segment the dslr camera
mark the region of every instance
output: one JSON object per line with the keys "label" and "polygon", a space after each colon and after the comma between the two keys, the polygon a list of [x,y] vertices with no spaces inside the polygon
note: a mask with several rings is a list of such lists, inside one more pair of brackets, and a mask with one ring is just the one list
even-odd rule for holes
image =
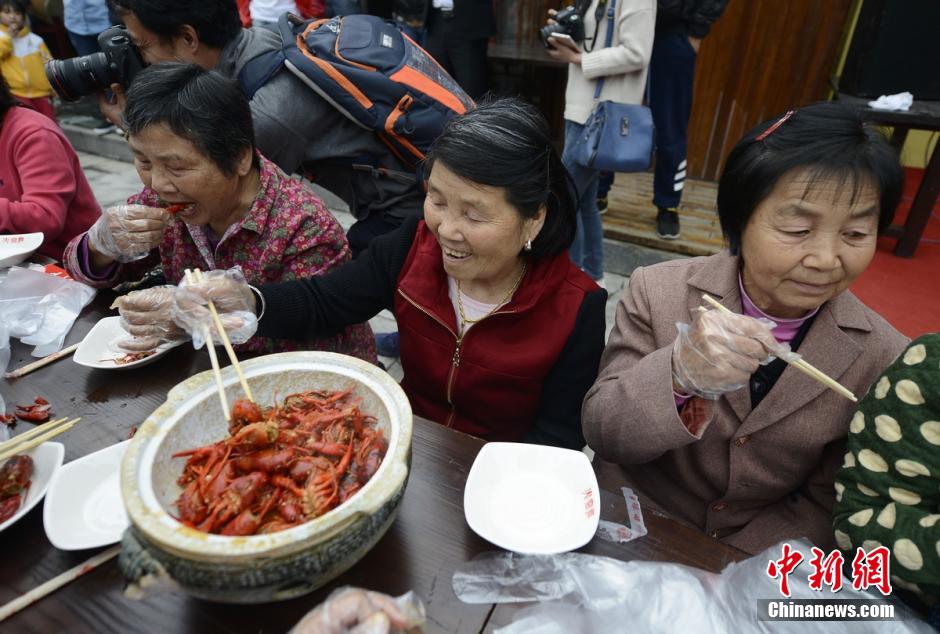
{"label": "dslr camera", "polygon": [[551,48],[548,38],[554,34],[565,34],[570,36],[575,43],[579,43],[584,40],[585,32],[584,25],[579,7],[575,6],[569,6],[562,9],[558,10],[553,19],[556,23],[543,26],[539,31],[539,36],[542,43],[545,48]]}
{"label": "dslr camera", "polygon": [[138,72],[142,70],[145,66],[138,50],[129,37],[124,26],[114,25],[100,33],[97,39],[101,52],[63,60],[51,60],[45,64],[45,73],[52,87],[61,98],[67,101],[75,101],[83,96],[106,90],[115,82],[126,89]]}

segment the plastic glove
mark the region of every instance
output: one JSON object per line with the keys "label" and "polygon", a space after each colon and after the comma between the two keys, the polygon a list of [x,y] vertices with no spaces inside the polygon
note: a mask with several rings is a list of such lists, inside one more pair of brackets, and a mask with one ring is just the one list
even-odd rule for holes
{"label": "plastic glove", "polygon": [[119,348],[132,352],[153,350],[161,344],[185,340],[189,338],[186,332],[172,320],[172,303],[176,287],[170,285],[155,287],[133,292],[118,298],[111,306],[118,308],[121,316],[121,325],[132,337],[117,342]]}
{"label": "plastic glove", "polygon": [[88,231],[88,244],[90,248],[102,255],[122,263],[131,262],[146,257],[151,250],[159,246],[165,225],[170,221],[170,215],[163,209],[138,205],[120,205],[106,208],[100,217]]}
{"label": "plastic glove", "polygon": [[246,281],[239,266],[228,270],[215,270],[202,273],[203,281],[191,283],[184,278],[173,296],[172,319],[181,327],[192,336],[194,347],[198,349],[205,343],[207,331],[211,332],[214,342],[219,343],[218,333],[214,321],[208,308],[209,300],[213,302],[231,344],[245,343],[257,330],[257,318],[255,314],[255,296]]}
{"label": "plastic glove", "polygon": [[411,591],[396,599],[384,594],[346,586],[335,591],[320,605],[309,613],[291,630],[291,634],[337,634],[347,632],[353,632],[357,634],[383,634],[390,632],[402,631],[421,626],[425,623],[425,610],[420,600]]}
{"label": "plastic glove", "polygon": [[746,386],[752,374],[762,365],[770,362],[776,356],[783,356],[789,359],[798,357],[790,352],[788,345],[777,342],[771,331],[776,325],[772,322],[717,310],[701,310],[695,317],[691,326],[683,323],[677,323],[679,334],[673,346],[672,363],[673,382],[678,391],[716,401],[723,393],[734,391]]}

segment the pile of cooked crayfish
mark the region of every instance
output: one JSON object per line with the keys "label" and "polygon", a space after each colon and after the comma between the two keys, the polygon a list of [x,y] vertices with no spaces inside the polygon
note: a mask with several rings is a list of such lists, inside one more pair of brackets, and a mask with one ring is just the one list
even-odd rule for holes
{"label": "pile of cooked crayfish", "polygon": [[236,401],[232,407],[228,438],[213,444],[173,454],[174,458],[188,458],[178,482],[183,489],[176,503],[181,522],[200,531],[225,535],[250,535],[276,532],[296,526],[320,516],[346,501],[364,486],[379,468],[389,445],[374,418],[359,411],[361,400],[349,390],[338,392],[314,390],[286,396],[282,404],[264,410],[254,402],[244,399]]}

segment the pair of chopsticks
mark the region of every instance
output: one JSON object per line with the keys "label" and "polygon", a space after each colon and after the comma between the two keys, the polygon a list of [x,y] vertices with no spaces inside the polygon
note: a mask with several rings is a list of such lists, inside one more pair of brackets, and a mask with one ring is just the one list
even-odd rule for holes
{"label": "pair of chopsticks", "polygon": [[[809,363],[802,359],[791,361],[783,360],[818,382],[854,402],[858,401],[857,397],[848,389]],[[703,294],[703,300],[713,307],[727,314],[734,314],[732,311],[707,294]]]}
{"label": "pair of chopsticks", "polygon": [[0,462],[17,454],[27,451],[68,430],[81,420],[81,418],[68,419],[66,416],[40,425],[9,440],[0,444]]}
{"label": "pair of chopsticks", "polygon": [[[208,307],[220,339],[237,374],[242,388],[247,398],[253,401],[252,393],[235,354],[213,302],[209,300]],[[227,399],[225,394],[221,372],[212,337],[211,328],[207,325],[204,329],[204,334],[219,394],[222,411],[226,420],[230,419],[230,414]],[[203,282],[202,271],[198,269],[185,269],[184,274],[187,282],[191,284]]]}
{"label": "pair of chopsticks", "polygon": [[15,370],[4,374],[4,378],[9,379],[15,379],[20,377],[75,352],[79,346],[81,342],[78,342],[59,351],[46,356],[36,361],[30,363]]}

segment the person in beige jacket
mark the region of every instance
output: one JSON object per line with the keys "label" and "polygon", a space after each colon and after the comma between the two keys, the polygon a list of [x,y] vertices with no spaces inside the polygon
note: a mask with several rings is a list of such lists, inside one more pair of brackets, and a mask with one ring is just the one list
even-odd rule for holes
{"label": "person in beige jacket", "polygon": [[[579,198],[578,231],[569,252],[573,262],[599,283],[603,278],[603,235],[597,204],[598,170],[576,164],[570,156],[571,144],[580,134],[596,103],[594,97],[596,82],[602,78],[604,82],[598,99],[630,104],[642,103],[645,91],[647,70],[652,53],[656,13],[656,0],[581,0],[577,5],[581,13],[585,34],[582,43],[554,35],[548,38],[548,55],[569,64],[565,106],[565,148],[562,159],[576,186]],[[610,47],[604,46],[609,22],[614,25]]]}
{"label": "person in beige jacket", "polygon": [[[627,479],[663,511],[729,544],[754,554],[784,539],[806,537],[825,549],[834,546],[831,519],[834,474],[843,461],[847,432],[856,404],[773,357],[788,357],[794,352],[860,396],[902,350],[908,340],[846,289],[873,258],[878,232],[889,225],[901,191],[902,173],[896,154],[882,135],[842,104],[824,103],[792,111],[747,133],[729,156],[719,185],[718,212],[729,250],[712,256],[672,261],[635,270],[618,304],[615,325],[603,355],[598,379],[584,400],[582,419],[585,438],[600,459],[617,464],[597,466],[602,480],[608,487]],[[702,294],[710,295],[735,314],[707,308]]]}

